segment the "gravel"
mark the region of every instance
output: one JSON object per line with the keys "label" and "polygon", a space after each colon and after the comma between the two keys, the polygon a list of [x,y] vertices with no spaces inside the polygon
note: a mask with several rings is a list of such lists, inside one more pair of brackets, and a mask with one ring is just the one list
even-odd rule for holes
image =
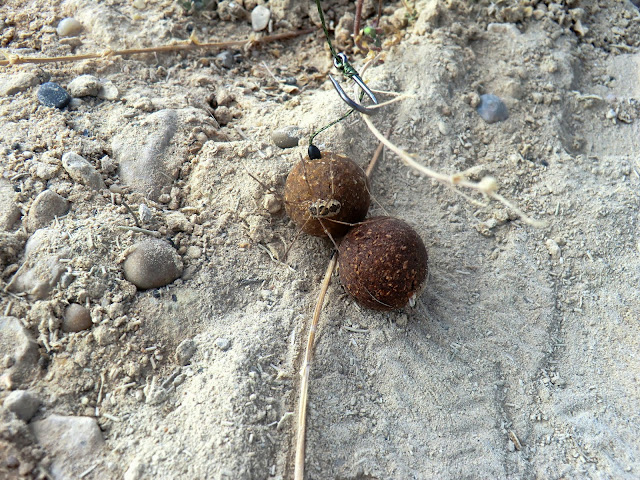
{"label": "gravel", "polygon": [[251,15],[252,29],[255,31],[260,31],[265,29],[268,25],[270,18],[271,13],[269,9],[261,5],[258,5],[252,10]]}
{"label": "gravel", "polygon": [[5,370],[0,377],[0,385],[8,389],[14,388],[23,382],[26,382],[33,374],[39,357],[37,344],[31,337],[30,333],[25,329],[17,318],[13,317],[0,317],[0,359]]}
{"label": "gravel", "polygon": [[63,318],[62,325],[62,330],[65,332],[77,332],[91,328],[92,324],[91,316],[89,310],[85,307],[76,303],[72,303],[66,307]]}
{"label": "gravel", "polygon": [[67,88],[70,94],[74,97],[97,96],[102,87],[98,78],[92,75],[81,75],[70,82]]}
{"label": "gravel", "polygon": [[46,418],[32,423],[31,429],[39,444],[43,446],[52,457],[51,472],[53,479],[79,478],[79,476],[95,458],[104,443],[102,433],[95,419],[83,416],[66,416],[54,414]]}
{"label": "gravel", "polygon": [[292,148],[298,146],[300,139],[302,135],[302,130],[295,126],[287,126],[273,131],[271,136],[273,141],[275,145],[283,149]]}
{"label": "gravel", "polygon": [[19,209],[14,200],[15,193],[12,184],[7,180],[0,178],[0,230],[8,231],[11,230],[14,225],[20,217],[21,214]]}

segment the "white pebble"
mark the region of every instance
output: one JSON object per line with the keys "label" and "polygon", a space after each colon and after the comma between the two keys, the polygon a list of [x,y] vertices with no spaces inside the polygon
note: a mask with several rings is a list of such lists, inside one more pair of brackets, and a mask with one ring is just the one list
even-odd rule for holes
{"label": "white pebble", "polygon": [[57,28],[57,32],[59,36],[64,37],[71,36],[75,36],[79,34],[83,29],[83,25],[78,21],[75,18],[69,17],[60,21]]}
{"label": "white pebble", "polygon": [[547,239],[545,243],[551,257],[552,258],[557,260],[560,256],[560,248],[558,244],[555,240],[551,239]]}
{"label": "white pebble", "polygon": [[251,15],[252,27],[253,31],[260,31],[265,29],[269,23],[270,15],[271,14],[269,9],[261,5],[257,5],[252,11]]}

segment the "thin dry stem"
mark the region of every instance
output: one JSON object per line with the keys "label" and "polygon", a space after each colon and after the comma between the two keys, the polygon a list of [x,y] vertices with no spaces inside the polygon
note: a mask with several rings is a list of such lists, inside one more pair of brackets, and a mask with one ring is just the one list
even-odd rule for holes
{"label": "thin dry stem", "polygon": [[409,154],[395,145],[378,130],[367,115],[361,115],[367,126],[373,134],[391,150],[398,155],[403,162],[409,167],[434,179],[448,185],[455,187],[463,187],[478,191],[499,202],[516,213],[525,223],[537,227],[543,227],[545,223],[531,218],[511,202],[506,199],[501,195],[497,193],[497,184],[493,178],[489,177],[485,177],[479,182],[475,182],[467,180],[460,174],[448,175],[442,174],[423,165],[414,160]]}
{"label": "thin dry stem", "polygon": [[202,43],[192,36],[189,41],[182,43],[171,45],[165,45],[154,47],[138,48],[119,50],[115,50],[107,49],[99,53],[94,53],[53,57],[25,57],[2,50],[5,60],[0,60],[0,66],[27,64],[37,64],[57,62],[69,62],[92,59],[99,59],[114,56],[125,56],[139,54],[184,51],[203,49],[216,49],[238,46],[249,46],[251,47],[270,42],[288,39],[313,32],[317,30],[316,27],[302,30],[267,36],[259,38],[235,41]]}
{"label": "thin dry stem", "polygon": [[335,269],[338,255],[335,251],[326,271],[314,312],[308,336],[306,351],[301,371],[301,379],[299,404],[298,427],[296,446],[294,477],[295,480],[304,480],[305,455],[306,419],[306,413],[308,394],[308,384],[313,352],[313,346],[317,327],[322,308],[331,277]]}

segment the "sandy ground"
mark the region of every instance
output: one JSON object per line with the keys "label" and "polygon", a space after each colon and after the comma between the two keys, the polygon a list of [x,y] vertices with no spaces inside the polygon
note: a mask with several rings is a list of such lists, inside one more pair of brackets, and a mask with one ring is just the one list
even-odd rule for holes
{"label": "sandy ground", "polygon": [[[429,253],[429,279],[415,306],[391,314],[367,311],[352,301],[334,277],[323,312],[311,376],[306,462],[308,479],[640,478],[640,345],[638,190],[640,183],[638,9],[625,0],[477,2],[421,0],[413,17],[401,5],[385,2],[383,54],[364,76],[370,87],[411,95],[373,117],[374,124],[422,163],[443,173],[467,172],[471,180],[495,176],[503,195],[545,227],[531,227],[508,208],[467,191],[481,206],[410,170],[388,151],[373,175],[371,215],[386,213],[406,220],[421,234]],[[0,478],[18,478],[235,479],[291,479],[299,366],[311,314],[332,249],[330,241],[300,236],[276,204],[288,171],[305,151],[308,135],[347,112],[328,80],[332,61],[320,32],[252,49],[231,48],[231,69],[224,66],[219,50],[153,54],[2,68],[3,86],[22,71],[34,81],[0,98],[0,147],[5,209],[18,207],[18,218],[3,227],[1,313],[18,319],[26,336],[37,343],[37,356],[27,361],[26,373],[0,388]],[[253,34],[250,21],[224,1],[215,12],[187,15],[175,2],[149,0],[139,10],[125,0],[7,1],[0,8],[3,47],[23,56],[55,56],[185,41],[194,30],[201,41],[242,40]],[[138,214],[141,203],[148,207],[144,229],[172,242],[184,266],[181,278],[164,287],[139,291],[124,278],[122,262],[126,249],[150,235],[129,230],[136,223],[125,204]],[[141,158],[141,147],[173,127],[163,158],[170,180],[154,195],[127,179],[123,158]],[[378,144],[361,119],[356,114],[316,138],[320,148],[346,154],[365,167]],[[85,96],[61,110],[38,104],[37,85],[48,79],[64,86],[85,73],[117,87],[116,97]],[[273,33],[314,25],[318,16],[309,0],[270,0]],[[94,419],[104,442],[75,444],[65,431],[38,432],[36,425],[54,414]],[[364,55],[352,53],[348,32],[355,8],[352,2],[323,2],[338,44],[361,69]],[[35,197],[47,188],[69,201],[69,212],[35,230],[29,221]],[[75,151],[95,167],[105,184],[95,190],[71,177],[61,163],[64,153]],[[488,125],[473,108],[484,92],[500,96],[509,108],[509,119]],[[93,326],[76,334],[61,331],[63,312],[70,302],[88,307]],[[18,419],[6,400],[15,389],[30,391],[41,403],[28,422]],[[271,141],[274,129],[297,125],[304,135],[299,147],[282,150]],[[70,15],[85,25],[78,37],[60,38],[55,26]],[[10,375],[16,359],[5,327],[0,375]],[[21,288],[15,277],[26,273],[48,285],[38,296]],[[365,2],[366,24],[375,18],[372,2]],[[277,260],[293,242],[286,263]]]}

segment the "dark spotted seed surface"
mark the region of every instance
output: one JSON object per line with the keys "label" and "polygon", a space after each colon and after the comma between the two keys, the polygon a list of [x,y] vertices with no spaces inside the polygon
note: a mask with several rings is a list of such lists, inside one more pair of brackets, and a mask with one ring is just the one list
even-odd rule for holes
{"label": "dark spotted seed surface", "polygon": [[342,285],[362,306],[377,310],[392,310],[404,307],[412,296],[420,290],[426,278],[428,255],[422,240],[415,230],[404,221],[390,217],[373,217],[352,228],[340,243],[339,258],[339,272]]}
{"label": "dark spotted seed surface", "polygon": [[370,202],[368,183],[365,173],[354,161],[345,156],[325,151],[319,159],[305,158],[293,167],[288,176],[285,186],[285,210],[294,223],[306,233],[315,236],[326,236],[328,231],[332,237],[339,237],[345,234],[350,226],[343,223],[351,224],[359,222],[366,216]]}

